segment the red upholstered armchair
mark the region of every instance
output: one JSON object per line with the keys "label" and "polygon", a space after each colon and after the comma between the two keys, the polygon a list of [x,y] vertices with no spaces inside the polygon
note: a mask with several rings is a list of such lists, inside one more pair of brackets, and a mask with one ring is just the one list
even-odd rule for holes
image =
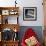
{"label": "red upholstered armchair", "polygon": [[41,46],[40,42],[38,41],[36,33],[33,31],[34,30],[30,28],[28,29],[27,30],[25,33],[24,37],[22,39],[21,46]]}

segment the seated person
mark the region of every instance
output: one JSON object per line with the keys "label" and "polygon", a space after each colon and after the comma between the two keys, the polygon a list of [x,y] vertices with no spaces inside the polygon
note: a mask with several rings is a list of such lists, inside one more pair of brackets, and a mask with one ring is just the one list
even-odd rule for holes
{"label": "seated person", "polygon": [[36,33],[32,30],[34,29],[28,28],[30,29],[26,29],[28,30],[26,31],[21,43],[22,46],[41,46],[40,42],[38,41]]}

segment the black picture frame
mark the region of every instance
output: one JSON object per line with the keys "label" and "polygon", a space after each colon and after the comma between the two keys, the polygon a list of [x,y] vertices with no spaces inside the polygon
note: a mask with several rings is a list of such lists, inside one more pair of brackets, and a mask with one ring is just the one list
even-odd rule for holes
{"label": "black picture frame", "polygon": [[37,19],[37,7],[23,7],[23,20],[26,21],[36,21]]}

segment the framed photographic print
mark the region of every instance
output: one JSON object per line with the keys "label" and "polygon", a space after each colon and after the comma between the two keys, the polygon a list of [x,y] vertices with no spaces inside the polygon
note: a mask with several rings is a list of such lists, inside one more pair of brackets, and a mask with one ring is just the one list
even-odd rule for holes
{"label": "framed photographic print", "polygon": [[9,10],[2,10],[2,15],[9,15]]}
{"label": "framed photographic print", "polygon": [[17,11],[13,9],[14,10],[10,10],[9,13],[11,15],[16,15],[18,12]]}
{"label": "framed photographic print", "polygon": [[24,7],[23,10],[23,20],[28,21],[36,21],[37,19],[37,8],[35,7]]}

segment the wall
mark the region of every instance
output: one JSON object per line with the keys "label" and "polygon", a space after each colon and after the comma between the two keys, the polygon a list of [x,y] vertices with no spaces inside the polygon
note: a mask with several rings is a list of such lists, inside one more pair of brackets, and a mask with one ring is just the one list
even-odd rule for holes
{"label": "wall", "polygon": [[[19,9],[21,9],[20,13],[20,17],[21,16],[19,20],[22,20],[20,22],[21,24],[19,25],[26,26],[24,25],[29,26],[43,26],[43,11],[42,0],[35,0],[37,1],[33,0],[32,1],[30,0],[25,0],[20,2],[23,2],[21,4],[22,8]],[[22,18],[23,13],[23,9],[22,11],[23,7],[37,7],[37,21],[30,21],[26,22],[28,21],[23,21],[23,16]],[[22,13],[21,14],[21,12],[22,12]]]}
{"label": "wall", "polygon": [[41,43],[43,43],[43,37],[42,30],[42,26],[21,26],[20,29],[19,35],[20,43],[24,35],[25,31],[27,31],[28,28],[32,28],[33,30],[34,32],[35,30],[35,34],[36,33],[38,38]]}
{"label": "wall", "polygon": [[[20,26],[43,26],[44,22],[43,24],[43,16],[44,18],[43,13],[43,9],[42,2],[44,1],[40,0],[23,0],[25,1],[21,0],[20,1],[18,0],[17,1],[19,8],[19,16],[20,14],[19,18],[19,22]],[[23,7],[37,7],[37,21],[24,21],[23,18]],[[5,7],[9,6],[7,7],[11,6],[15,6],[15,5],[14,1],[16,0],[8,0],[10,1],[6,0],[0,0],[0,6],[4,7],[5,5]]]}

